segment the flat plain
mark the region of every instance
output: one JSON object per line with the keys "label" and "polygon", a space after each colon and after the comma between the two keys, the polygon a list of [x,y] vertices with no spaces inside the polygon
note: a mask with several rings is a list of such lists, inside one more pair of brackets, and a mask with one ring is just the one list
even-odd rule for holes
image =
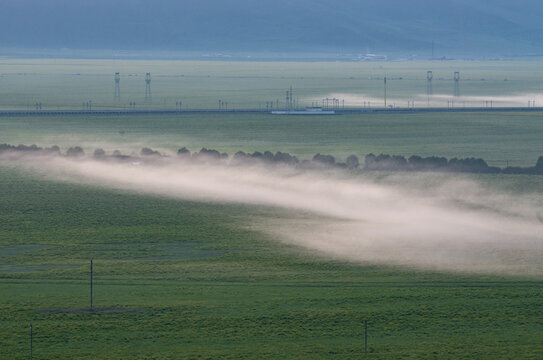
{"label": "flat plain", "polygon": [[[387,106],[408,107],[408,102],[414,102],[415,107],[428,107],[426,71],[433,71],[431,106],[448,107],[453,100],[456,107],[513,106],[528,106],[528,101],[535,101],[535,106],[543,104],[542,71],[540,62],[484,61],[380,62],[325,62],[171,61],[63,59],[20,59],[0,58],[0,109],[35,109],[36,103],[41,103],[43,110],[72,109],[84,109],[84,103],[91,101],[93,109],[128,109],[133,102],[137,109],[176,109],[180,101],[183,109],[219,109],[219,99],[229,109],[264,109],[272,103],[275,108],[285,108],[285,91],[293,86],[293,96],[298,106],[323,105],[322,99],[335,98],[347,107],[384,107],[384,89],[383,78],[387,78]],[[120,72],[120,100],[114,100],[114,72]],[[454,86],[453,75],[457,70],[460,74],[460,97],[453,98]],[[145,76],[148,71],[151,75],[151,100],[145,101]]]}
{"label": "flat plain", "polygon": [[[21,359],[29,355],[29,323],[34,325],[34,357],[38,359],[153,358],[360,358],[364,350],[363,323],[369,321],[369,355],[373,358],[540,358],[543,354],[540,340],[542,312],[541,304],[542,286],[539,278],[465,275],[425,272],[400,268],[367,266],[331,260],[280,242],[247,229],[253,216],[287,216],[268,209],[241,206],[185,202],[96,188],[56,183],[33,177],[19,176],[2,168],[0,215],[2,219],[0,269],[2,358]],[[94,259],[94,312],[89,311],[89,260]]]}
{"label": "flat plain", "polygon": [[266,114],[188,114],[151,116],[143,115],[103,116],[17,117],[0,119],[0,143],[25,144],[36,144],[40,146],[58,145],[65,150],[69,147],[80,146],[90,155],[98,146],[110,153],[117,149],[127,154],[138,153],[143,146],[154,148],[172,156],[183,146],[195,152],[205,147],[233,154],[240,150],[247,152],[260,151],[279,151],[288,152],[306,159],[317,153],[332,154],[342,161],[351,154],[362,157],[370,153],[382,153],[404,155],[459,157],[475,157],[485,159],[489,164],[497,166],[533,166],[543,151],[540,140],[543,135],[543,112],[493,113],[479,113],[381,114],[362,114],[308,117],[304,116],[278,116]]}
{"label": "flat plain", "polygon": [[[29,358],[29,324],[34,326],[34,359],[111,358],[167,359],[331,358],[354,359],[364,355],[364,320],[368,321],[368,358],[381,359],[413,358],[456,359],[542,359],[541,336],[543,329],[542,281],[540,276],[452,273],[342,261],[304,249],[257,231],[252,224],[263,219],[282,219],[294,216],[289,211],[259,206],[187,201],[110,188],[57,182],[42,174],[23,171],[11,162],[0,164],[0,359]],[[331,154],[342,160],[350,154],[385,153],[390,154],[457,157],[480,156],[493,165],[532,166],[542,153],[543,113],[516,113],[362,114],[312,118],[246,114],[184,114],[168,116],[0,117],[0,143],[66,147],[81,145],[89,155],[97,147],[131,153],[146,145],[173,156],[178,148],[214,148],[232,154],[236,151],[285,151],[309,159],[317,152]],[[38,95],[27,102],[46,97],[48,86],[57,89],[49,95],[64,107],[76,106],[88,89],[97,103],[112,105],[113,85],[112,70],[139,74],[133,84],[142,82],[141,72],[166,73],[164,79],[157,75],[155,100],[161,98],[163,89],[179,87],[196,107],[209,107],[218,96],[248,107],[282,92],[296,78],[300,92],[319,97],[331,88],[330,93],[354,93],[346,69],[361,67],[360,79],[383,74],[381,65],[391,78],[416,74],[417,92],[425,92],[425,63],[346,64],[292,63],[275,64],[187,62],[123,62],[55,60],[2,60],[2,108],[25,107],[25,98],[32,88]],[[454,68],[477,69],[480,78],[493,79],[494,83],[471,93],[503,95],[525,87],[536,94],[538,83],[529,76],[539,63],[487,63],[430,63],[434,70],[449,74]],[[543,184],[539,176],[501,175],[473,175],[472,180],[509,191],[540,196]],[[89,311],[89,260],[94,259],[94,311]],[[122,90],[140,97],[145,87],[126,86]],[[267,71],[277,74],[280,68],[286,79],[265,76]],[[256,97],[244,104],[241,99],[250,93]],[[442,89],[449,89],[453,82],[443,80]],[[77,81],[90,73],[84,87]],[[261,95],[254,91],[256,83],[264,89]],[[193,88],[179,84],[184,78]],[[328,76],[318,77],[319,67]],[[173,96],[166,103],[176,102]]]}

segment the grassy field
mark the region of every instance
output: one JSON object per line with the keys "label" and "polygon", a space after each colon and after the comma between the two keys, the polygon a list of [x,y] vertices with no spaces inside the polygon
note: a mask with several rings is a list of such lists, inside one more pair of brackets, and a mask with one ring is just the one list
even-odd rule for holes
{"label": "grassy field", "polygon": [[[310,105],[327,97],[345,100],[345,106],[364,106],[364,102],[371,102],[371,107],[383,107],[383,76],[388,78],[388,105],[406,107],[408,101],[415,101],[415,106],[426,106],[426,72],[431,69],[434,73],[432,106],[448,106],[446,101],[453,100],[453,72],[461,72],[460,98],[454,100],[458,106],[483,106],[485,101],[493,100],[493,106],[528,106],[528,100],[537,100],[537,104],[543,104],[542,67],[541,62],[502,62],[458,61],[361,63],[357,62],[318,62],[312,63],[280,62],[173,61],[58,59],[0,59],[0,109],[33,109],[36,102],[42,103],[42,109],[81,109],[84,102],[92,101],[94,109],[125,108],[133,101],[138,108],[159,108],[176,109],[176,102],[182,101],[184,108],[217,108],[219,99],[228,103],[228,109],[253,108],[266,108],[266,101],[284,106],[285,92],[292,85],[294,89],[294,95],[300,106]],[[121,72],[121,102],[114,101],[114,72]],[[145,103],[145,72],[151,72],[152,102]]]}
{"label": "grassy field", "polygon": [[[29,323],[34,325],[34,359],[152,358],[157,359],[190,358],[361,358],[363,350],[363,322],[369,320],[369,358],[503,359],[507,358],[540,359],[543,355],[540,339],[543,312],[540,299],[543,289],[540,279],[529,279],[437,274],[403,269],[352,265],[328,260],[280,243],[247,229],[255,216],[289,216],[273,210],[240,206],[184,202],[102,189],[50,182],[2,167],[0,187],[0,269],[1,359],[27,359],[29,351]],[[92,257],[95,266],[94,301],[97,312],[89,312],[89,261]]]}
{"label": "grassy field", "polygon": [[430,114],[367,114],[311,117],[279,116],[260,114],[189,114],[172,116],[62,117],[26,117],[0,118],[0,143],[22,144],[36,144],[43,146],[60,145],[64,150],[71,146],[82,146],[90,154],[98,146],[109,152],[118,149],[126,153],[137,152],[144,146],[149,146],[173,155],[181,147],[185,146],[194,152],[203,147],[214,148],[232,155],[237,151],[285,151],[307,159],[319,152],[333,155],[343,161],[350,153],[362,157],[369,153],[380,153],[429,156],[436,155],[448,157],[482,157],[492,165],[503,167],[507,165],[532,166],[543,153],[543,113],[435,113]]}
{"label": "grassy field", "polygon": [[[253,226],[264,219],[291,220],[302,214],[262,207],[176,200],[132,192],[52,181],[42,173],[23,172],[4,162],[0,167],[0,360],[29,358],[29,324],[34,328],[34,359],[259,359],[263,358],[352,359],[363,358],[364,321],[368,320],[368,359],[542,359],[543,283],[540,277],[456,274],[343,262],[287,244]],[[532,166],[543,153],[543,113],[506,113],[372,114],[313,117],[278,117],[262,114],[188,114],[172,116],[0,117],[0,143],[67,147],[81,145],[89,155],[97,147],[131,153],[147,146],[172,155],[183,145],[196,152],[204,146],[233,154],[237,151],[285,151],[307,160],[319,151],[343,160],[350,154],[382,153],[425,156],[482,157],[491,165]],[[287,87],[293,84],[299,98],[316,99],[332,94],[354,94],[365,99],[381,96],[383,75],[390,77],[390,99],[406,99],[426,91],[426,70],[434,70],[434,94],[452,94],[452,71],[462,71],[462,93],[474,97],[506,97],[540,93],[540,63],[484,62],[378,63],[287,63],[0,59],[0,109],[24,108],[39,100],[48,108],[76,108],[89,99],[99,108],[122,107],[131,100],[143,105],[145,71],[153,74],[153,102],[145,108],[175,107],[176,100],[195,108],[214,107],[219,98],[229,102],[229,107],[254,107],[283,96]],[[533,198],[540,205],[543,181],[541,176],[473,175],[469,178],[487,189],[495,188]],[[89,259],[94,259],[94,312],[89,312]],[[113,103],[113,72],[121,71],[121,104]]]}

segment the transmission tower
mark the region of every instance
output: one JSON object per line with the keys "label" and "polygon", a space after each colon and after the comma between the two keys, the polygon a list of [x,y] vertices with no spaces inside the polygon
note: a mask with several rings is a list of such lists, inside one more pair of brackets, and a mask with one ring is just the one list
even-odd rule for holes
{"label": "transmission tower", "polygon": [[120,102],[120,74],[121,73],[117,72],[115,74],[114,80],[115,78],[115,84],[114,101]]}
{"label": "transmission tower", "polygon": [[145,93],[145,101],[149,103],[151,102],[151,74],[148,72],[145,77],[146,86]]}
{"label": "transmission tower", "polygon": [[384,107],[387,108],[387,79],[385,75],[384,80]]}
{"label": "transmission tower", "polygon": [[293,97],[293,93],[292,86],[290,86],[289,97],[290,102],[289,103],[289,109],[292,110],[293,108],[293,102],[294,104]]}
{"label": "transmission tower", "polygon": [[428,105],[430,105],[431,95],[432,97],[433,91],[432,84],[433,76],[433,72],[431,71],[427,71],[427,97]]}
{"label": "transmission tower", "polygon": [[290,110],[289,107],[289,98],[290,100],[289,94],[289,90],[286,90],[285,104],[285,108],[287,111]]}
{"label": "transmission tower", "polygon": [[460,96],[459,83],[460,77],[460,73],[458,72],[454,72],[454,95],[455,97],[459,97]]}

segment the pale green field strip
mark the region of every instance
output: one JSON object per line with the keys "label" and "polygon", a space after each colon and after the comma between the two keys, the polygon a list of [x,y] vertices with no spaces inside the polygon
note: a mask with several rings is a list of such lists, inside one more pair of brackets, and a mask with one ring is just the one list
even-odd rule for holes
{"label": "pale green field strip", "polygon": [[[528,106],[528,101],[543,104],[542,67],[541,62],[388,62],[378,63],[322,62],[310,63],[288,62],[241,62],[130,60],[2,59],[0,63],[0,109],[34,110],[36,103],[41,103],[44,110],[71,109],[84,109],[84,103],[91,101],[93,109],[128,109],[133,102],[138,109],[176,109],[180,101],[183,108],[198,109],[219,108],[219,101],[228,102],[229,109],[265,109],[271,102],[284,108],[285,92],[292,85],[294,99],[301,108],[321,101],[326,98],[344,100],[347,107],[384,107],[383,77],[387,77],[387,89],[388,105],[403,107],[414,101],[416,107],[427,107],[426,71],[433,70],[434,78],[432,84],[434,96],[431,103],[435,106],[448,107],[448,101],[455,101],[456,106],[488,106],[491,100],[494,106]],[[453,74],[456,70],[461,73],[460,98],[453,99],[454,84]],[[114,72],[121,72],[120,101],[114,100]],[[151,73],[152,101],[145,101],[145,75]]]}
{"label": "pale green field strip", "polygon": [[290,116],[282,117],[265,114],[195,114],[158,116],[70,117],[24,117],[0,118],[0,143],[19,144],[35,144],[46,147],[56,144],[64,150],[72,146],[82,146],[89,155],[99,146],[110,153],[117,149],[125,153],[138,153],[142,147],[147,146],[171,155],[184,146],[195,152],[204,147],[213,148],[231,155],[240,150],[247,152],[260,151],[277,151],[288,152],[301,158],[310,158],[317,153],[334,155],[338,160],[344,161],[347,156],[354,154],[362,158],[368,153],[430,156],[435,155],[450,158],[476,157],[485,159],[492,166],[532,166],[543,153],[543,112],[520,113],[447,113],[425,114],[358,114],[335,116],[303,117]]}

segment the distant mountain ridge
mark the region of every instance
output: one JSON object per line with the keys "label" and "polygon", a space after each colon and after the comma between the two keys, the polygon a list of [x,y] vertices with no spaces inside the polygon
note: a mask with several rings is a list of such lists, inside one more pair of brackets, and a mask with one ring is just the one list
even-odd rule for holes
{"label": "distant mountain ridge", "polygon": [[170,51],[301,52],[327,52],[415,54],[425,58],[431,57],[433,43],[434,57],[451,56],[509,56],[543,54],[543,22],[541,18],[543,2],[534,0],[433,0],[380,0],[231,0],[227,1],[209,0],[108,0],[3,0],[0,4],[0,48],[80,49]]}

